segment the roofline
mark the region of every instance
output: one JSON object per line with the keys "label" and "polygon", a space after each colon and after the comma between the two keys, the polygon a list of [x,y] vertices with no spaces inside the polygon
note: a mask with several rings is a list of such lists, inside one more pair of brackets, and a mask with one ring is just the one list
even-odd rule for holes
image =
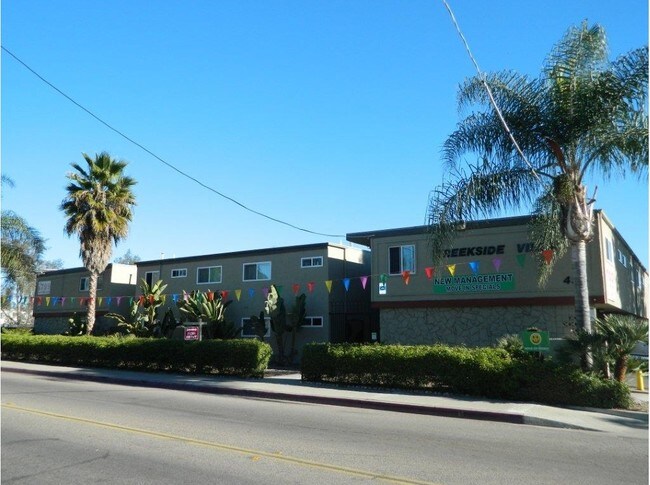
{"label": "roofline", "polygon": [[138,266],[145,265],[160,264],[164,262],[173,262],[177,263],[199,261],[209,259],[217,259],[235,257],[241,257],[255,255],[260,255],[284,253],[289,252],[322,249],[332,247],[342,249],[351,249],[362,250],[346,245],[325,242],[321,243],[317,243],[301,245],[247,250],[201,255],[159,259],[144,261],[140,261],[135,264]]}
{"label": "roofline", "polygon": [[[351,233],[345,235],[348,241],[370,247],[370,239],[377,237],[387,237],[420,234],[425,234],[430,231],[430,226],[426,225],[408,227]],[[496,227],[512,226],[528,224],[533,216],[531,215],[525,215],[523,216],[518,216],[470,221],[465,222],[465,229],[474,229]]]}

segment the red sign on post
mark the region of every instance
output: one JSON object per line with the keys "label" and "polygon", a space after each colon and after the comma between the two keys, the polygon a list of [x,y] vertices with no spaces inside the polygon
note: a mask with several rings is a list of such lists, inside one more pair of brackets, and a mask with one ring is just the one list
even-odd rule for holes
{"label": "red sign on post", "polygon": [[185,327],[184,330],[184,340],[186,341],[195,340],[199,340],[199,327],[193,327],[195,326],[191,327]]}

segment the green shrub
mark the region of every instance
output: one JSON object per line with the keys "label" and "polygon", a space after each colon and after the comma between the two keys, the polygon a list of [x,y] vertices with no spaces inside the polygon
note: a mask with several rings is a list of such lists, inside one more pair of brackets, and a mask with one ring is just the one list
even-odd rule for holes
{"label": "green shrub", "polygon": [[251,339],[241,340],[210,340],[198,342],[187,342],[163,339],[148,339],[116,336],[106,337],[81,336],[77,337],[46,335],[3,334],[1,342],[2,346],[2,358],[10,360],[23,360],[64,365],[87,366],[152,371],[192,372],[214,374],[246,376],[263,376],[272,352],[271,348],[268,344]]}
{"label": "green shrub", "polygon": [[560,367],[549,361],[543,362],[531,358],[526,354],[517,359],[504,349],[455,347],[441,345],[421,346],[342,344],[309,344],[304,347],[301,365],[302,379],[308,381],[322,381],[362,385],[417,389],[426,389],[501,399],[531,401],[549,404],[585,406],[611,408],[627,408],[631,404],[629,390],[625,385],[583,373],[575,367]]}

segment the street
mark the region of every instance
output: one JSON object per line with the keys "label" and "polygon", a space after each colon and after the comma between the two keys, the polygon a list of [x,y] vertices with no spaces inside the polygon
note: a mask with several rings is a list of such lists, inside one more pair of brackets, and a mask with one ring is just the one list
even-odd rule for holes
{"label": "street", "polygon": [[2,484],[56,484],[120,483],[145,484],[220,483],[229,484],[258,483],[357,483],[375,481],[391,483],[480,484],[544,484],[571,483],[577,484],[648,483],[648,441],[612,434],[406,414],[351,408],[242,398],[14,374],[2,372]]}

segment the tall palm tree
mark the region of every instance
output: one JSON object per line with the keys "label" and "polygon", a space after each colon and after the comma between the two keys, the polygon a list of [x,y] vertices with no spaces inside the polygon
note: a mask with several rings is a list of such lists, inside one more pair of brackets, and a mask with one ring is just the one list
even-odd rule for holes
{"label": "tall palm tree", "polygon": [[[556,260],[571,248],[575,287],[576,325],[586,331],[591,332],[586,267],[586,244],[593,236],[592,206],[595,200],[595,192],[589,198],[584,181],[587,173],[596,173],[605,176],[648,173],[648,115],[646,107],[648,82],[648,46],[633,50],[612,62],[608,58],[605,31],[598,25],[588,26],[586,22],[579,27],[570,28],[548,56],[540,77],[534,78],[510,71],[476,76],[466,81],[459,89],[459,106],[479,108],[460,122],[444,144],[443,157],[452,176],[431,194],[428,214],[434,258],[439,258],[443,247],[453,239],[455,228],[460,222],[494,215],[510,209],[525,209],[534,211],[531,233],[532,241],[541,249],[554,249]],[[464,154],[477,154],[480,161],[464,169],[459,166]]]}
{"label": "tall palm tree", "polygon": [[117,243],[127,235],[129,224],[132,219],[132,208],[135,204],[135,197],[131,187],[137,182],[123,173],[127,162],[113,160],[108,153],[102,152],[93,159],[86,154],[82,154],[87,164],[86,169],[75,163],[71,164],[75,171],[66,174],[70,182],[66,189],[67,195],[60,207],[67,217],[65,229],[68,236],[77,235],[80,241],[80,257],[90,274],[89,283],[89,298],[87,310],[87,333],[91,335],[95,321],[96,295],[98,277],[108,264],[112,253],[112,244]]}

